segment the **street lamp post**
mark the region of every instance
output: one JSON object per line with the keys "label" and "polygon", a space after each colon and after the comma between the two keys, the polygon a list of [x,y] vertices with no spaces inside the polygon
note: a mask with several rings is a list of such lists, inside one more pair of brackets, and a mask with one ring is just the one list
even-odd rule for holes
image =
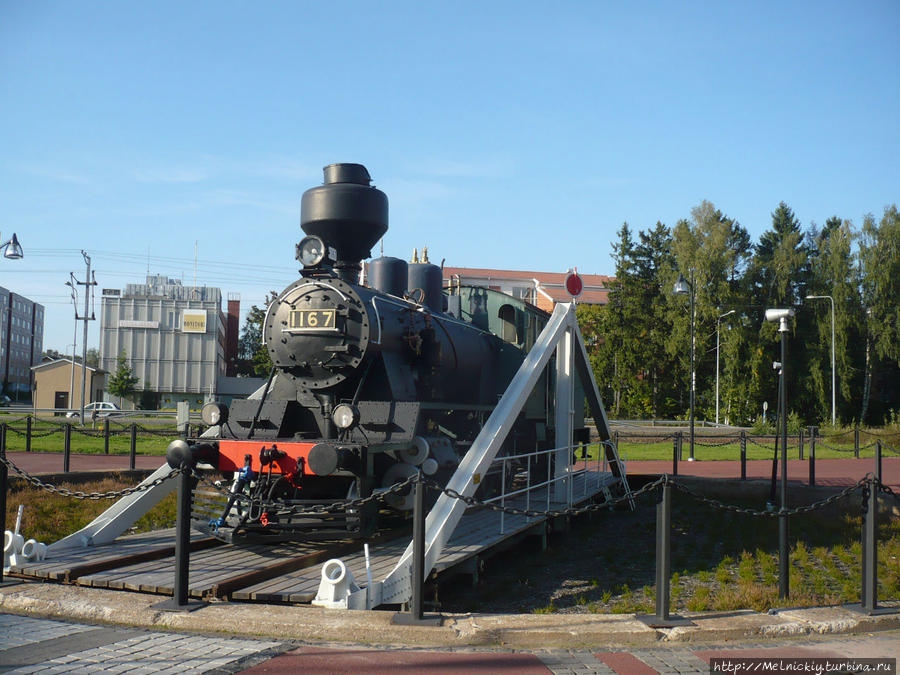
{"label": "street lamp post", "polygon": [[832,381],[832,426],[836,425],[836,381],[835,358],[835,309],[833,297],[829,295],[807,295],[805,299],[829,299],[831,306],[831,359]]}
{"label": "street lamp post", "polygon": [[695,427],[695,388],[696,384],[695,361],[695,296],[694,269],[691,268],[691,279],[689,284],[681,273],[673,288],[673,293],[677,295],[689,295],[690,303],[690,335],[691,339],[690,354],[691,381],[690,386],[690,444],[688,461],[694,461]]}
{"label": "street lamp post", "polygon": [[735,313],[735,310],[731,310],[717,317],[716,326],[716,404],[715,421],[718,426],[719,420],[719,348],[720,344],[719,335],[719,321],[725,317]]}
{"label": "street lamp post", "polygon": [[787,347],[788,319],[794,316],[794,309],[767,309],[765,313],[766,320],[779,323],[778,331],[781,339],[781,358],[779,374],[779,403],[778,418],[781,434],[781,473],[779,523],[779,596],[786,599],[789,595],[788,519],[787,510],[787,414],[786,393]]}

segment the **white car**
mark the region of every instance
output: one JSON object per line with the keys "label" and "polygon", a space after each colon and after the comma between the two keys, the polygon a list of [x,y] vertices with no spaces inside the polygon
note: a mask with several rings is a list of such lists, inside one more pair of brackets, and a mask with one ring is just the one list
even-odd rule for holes
{"label": "white car", "polygon": [[[109,402],[93,402],[84,406],[85,418],[104,418],[123,414],[121,409],[113,403]],[[66,417],[76,419],[80,417],[80,410],[74,410],[67,413]]]}

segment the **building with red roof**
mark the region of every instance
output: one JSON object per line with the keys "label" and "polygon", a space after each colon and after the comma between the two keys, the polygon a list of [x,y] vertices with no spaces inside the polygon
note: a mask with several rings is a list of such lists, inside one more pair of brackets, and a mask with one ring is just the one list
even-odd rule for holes
{"label": "building with red roof", "polygon": [[[443,267],[444,286],[479,286],[502,292],[531,303],[543,310],[551,312],[557,303],[570,301],[571,297],[565,289],[565,280],[569,272],[559,273],[453,267]],[[610,287],[615,278],[605,275],[579,274],[584,284],[584,290],[576,302],[588,304],[607,304]]]}

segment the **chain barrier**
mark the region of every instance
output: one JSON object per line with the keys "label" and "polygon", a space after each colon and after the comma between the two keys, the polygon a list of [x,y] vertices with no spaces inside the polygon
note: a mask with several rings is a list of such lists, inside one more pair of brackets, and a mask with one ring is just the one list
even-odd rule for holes
{"label": "chain barrier", "polygon": [[86,493],[82,491],[75,491],[48,483],[18,467],[6,457],[0,455],[0,461],[33,486],[44,491],[78,499],[98,501],[105,499],[117,499],[138,492],[142,492],[155,487],[175,477],[181,473],[182,469],[174,469],[167,475],[159,478],[148,484],[144,485],[140,484],[132,487],[116,491]]}
{"label": "chain barrier", "polygon": [[[173,429],[161,429],[143,426],[144,425],[136,424],[122,423],[110,421],[111,435],[114,433],[119,434],[125,434],[130,433],[131,427],[134,426],[139,433],[161,436],[168,436],[173,437],[179,435],[178,432]],[[113,432],[112,429],[113,426],[119,427],[122,431]]]}
{"label": "chain barrier", "polygon": [[9,420],[4,419],[0,421],[9,425],[20,422],[25,422],[28,418],[26,417],[22,417],[24,418],[20,418]]}
{"label": "chain barrier", "polygon": [[[96,438],[105,438],[105,431],[101,429],[90,429],[64,423],[56,423],[50,431],[36,432],[33,426],[31,433],[31,438],[44,438],[64,431],[67,426],[71,427],[73,433]],[[176,437],[180,434],[173,429],[156,429],[135,425],[138,433],[154,436]],[[109,437],[130,435],[131,425],[119,425],[119,429],[110,429]],[[19,429],[7,425],[7,430],[19,436],[27,436],[27,429]]]}
{"label": "chain barrier", "polygon": [[710,447],[721,447],[734,444],[740,441],[739,436],[735,439],[729,438],[723,442],[717,443],[705,443],[698,440],[695,435],[695,440],[694,442],[695,446]]}
{"label": "chain barrier", "polygon": [[900,494],[895,493],[890,487],[880,482],[880,490],[881,492],[894,498],[895,502],[900,506]]}
{"label": "chain barrier", "polygon": [[564,509],[542,511],[505,506],[494,502],[487,502],[472,496],[465,496],[453,489],[441,485],[432,479],[422,479],[422,483],[430,489],[441,492],[451,498],[460,500],[470,507],[482,507],[497,512],[501,512],[510,515],[524,516],[528,518],[567,516],[580,515],[588,512],[604,510],[625,502],[632,501],[662,485],[672,482],[667,473],[654,482],[646,484],[638,490],[600,502],[577,507],[568,507]]}
{"label": "chain barrier", "polygon": [[849,496],[869,480],[868,474],[867,477],[859,480],[853,485],[836,494],[812,504],[782,511],[778,510],[762,510],[740,507],[709,498],[699,494],[679,483],[673,482],[675,487],[694,499],[715,508],[745,515],[764,517],[776,517],[782,514],[793,515],[808,513],[831,504]]}
{"label": "chain barrier", "polygon": [[773,450],[774,446],[761,443],[756,440],[750,436],[746,436],[747,442],[753,445],[766,450]]}
{"label": "chain barrier", "polygon": [[[32,429],[31,437],[32,439],[37,438],[41,438],[50,436],[60,432],[57,430],[53,430],[43,433],[36,433]],[[12,427],[7,427],[7,431],[9,431],[17,435],[22,436],[27,436],[27,430],[21,431]]]}
{"label": "chain barrier", "polygon": [[[829,444],[817,436],[817,447],[823,447],[833,451],[845,453],[854,453],[856,452],[854,448],[848,448],[850,449],[836,447]],[[870,446],[864,446],[867,447],[874,447],[874,443]],[[859,450],[865,449],[862,445]]]}
{"label": "chain barrier", "polygon": [[288,499],[279,501],[257,498],[241,493],[235,493],[229,488],[225,488],[194,471],[194,476],[202,485],[214,489],[229,499],[233,497],[238,501],[246,503],[249,508],[258,507],[262,511],[275,510],[280,514],[288,515],[294,517],[312,517],[326,515],[359,508],[371,503],[383,501],[388,497],[399,493],[418,481],[418,476],[414,474],[402,482],[396,483],[386,490],[368,496],[347,501],[336,501],[329,504],[302,505],[305,510],[298,510],[299,505],[292,505]]}

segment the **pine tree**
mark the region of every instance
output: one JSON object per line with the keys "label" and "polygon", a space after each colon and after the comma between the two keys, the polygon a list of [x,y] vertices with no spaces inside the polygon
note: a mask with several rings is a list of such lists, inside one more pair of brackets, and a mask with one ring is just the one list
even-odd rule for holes
{"label": "pine tree", "polygon": [[107,386],[109,392],[120,399],[120,407],[124,407],[122,404],[124,399],[132,396],[136,390],[139,379],[133,372],[127,360],[126,352],[123,349],[117,357],[117,367],[116,371],[109,379]]}

